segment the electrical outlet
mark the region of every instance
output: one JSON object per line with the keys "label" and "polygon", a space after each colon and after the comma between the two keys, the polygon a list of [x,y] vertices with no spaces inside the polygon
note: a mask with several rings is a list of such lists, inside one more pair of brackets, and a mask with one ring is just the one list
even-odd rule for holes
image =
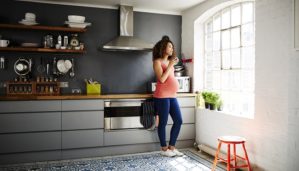
{"label": "electrical outlet", "polygon": [[69,86],[69,82],[60,82],[60,88],[68,88]]}

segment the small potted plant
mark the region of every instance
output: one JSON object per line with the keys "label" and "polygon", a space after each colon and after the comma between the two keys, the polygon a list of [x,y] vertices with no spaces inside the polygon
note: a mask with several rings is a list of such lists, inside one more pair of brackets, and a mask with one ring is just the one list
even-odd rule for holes
{"label": "small potted plant", "polygon": [[201,93],[203,94],[202,95],[205,102],[205,107],[206,109],[210,109],[211,101],[211,96],[212,96],[211,92],[205,91]]}
{"label": "small potted plant", "polygon": [[223,102],[220,98],[217,103],[217,109],[218,111],[222,111],[223,109]]}
{"label": "small potted plant", "polygon": [[211,110],[215,110],[217,107],[217,103],[219,99],[219,94],[214,92],[211,92],[210,103],[210,108]]}

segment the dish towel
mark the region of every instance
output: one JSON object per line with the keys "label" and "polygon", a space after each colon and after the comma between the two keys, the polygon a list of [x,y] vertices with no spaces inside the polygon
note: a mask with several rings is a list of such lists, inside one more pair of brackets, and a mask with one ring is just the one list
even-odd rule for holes
{"label": "dish towel", "polygon": [[155,115],[154,104],[153,100],[147,100],[142,103],[142,114],[140,118],[140,122],[143,126],[145,129],[154,130],[155,128]]}

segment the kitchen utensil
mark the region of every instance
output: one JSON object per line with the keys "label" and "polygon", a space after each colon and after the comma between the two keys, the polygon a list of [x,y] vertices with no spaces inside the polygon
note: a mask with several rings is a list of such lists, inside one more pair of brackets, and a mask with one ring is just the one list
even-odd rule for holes
{"label": "kitchen utensil", "polygon": [[65,64],[64,60],[61,59],[57,61],[57,67],[58,71],[62,74],[64,74],[68,72],[68,70],[65,66]]}
{"label": "kitchen utensil", "polygon": [[4,66],[5,62],[5,58],[3,57],[1,57],[0,60],[0,69],[4,69],[5,68],[5,64]]}
{"label": "kitchen utensil", "polygon": [[49,64],[47,64],[46,67],[46,74],[49,75]]}
{"label": "kitchen utensil", "polygon": [[30,66],[31,68],[30,60],[28,60],[24,58],[19,58],[15,63],[14,65],[14,69],[16,73],[17,74],[21,76],[26,76],[24,75],[28,74],[31,70]]}
{"label": "kitchen utensil", "polygon": [[53,62],[53,67],[52,65],[53,69],[52,67],[53,70],[53,74],[56,75],[57,74],[57,70],[56,66],[57,64],[56,57],[54,57]]}
{"label": "kitchen utensil", "polygon": [[74,59],[72,57],[72,65],[70,75],[70,77],[74,77],[75,76],[74,69]]}
{"label": "kitchen utensil", "polygon": [[173,74],[177,77],[180,77],[185,75],[185,69],[182,70],[173,72],[175,73]]}
{"label": "kitchen utensil", "polygon": [[45,67],[43,65],[43,59],[41,56],[40,60],[40,64],[37,68],[37,71],[41,74],[45,72]]}
{"label": "kitchen utensil", "polygon": [[70,60],[66,60],[65,59],[64,64],[67,69],[71,69],[72,67],[72,62]]}

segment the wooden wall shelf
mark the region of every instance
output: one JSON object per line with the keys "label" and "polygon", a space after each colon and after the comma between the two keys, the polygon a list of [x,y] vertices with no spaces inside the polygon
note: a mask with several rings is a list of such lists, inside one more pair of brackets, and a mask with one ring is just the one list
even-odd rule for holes
{"label": "wooden wall shelf", "polygon": [[0,47],[0,51],[6,51],[23,52],[37,52],[54,53],[84,53],[87,51],[83,50],[76,50],[62,49],[58,49],[42,48],[37,48],[21,47]]}
{"label": "wooden wall shelf", "polygon": [[86,28],[74,28],[59,26],[49,26],[33,25],[33,26],[17,24],[0,24],[0,28],[15,29],[20,29],[37,30],[42,30],[55,31],[70,32],[74,32],[81,33],[86,32]]}

